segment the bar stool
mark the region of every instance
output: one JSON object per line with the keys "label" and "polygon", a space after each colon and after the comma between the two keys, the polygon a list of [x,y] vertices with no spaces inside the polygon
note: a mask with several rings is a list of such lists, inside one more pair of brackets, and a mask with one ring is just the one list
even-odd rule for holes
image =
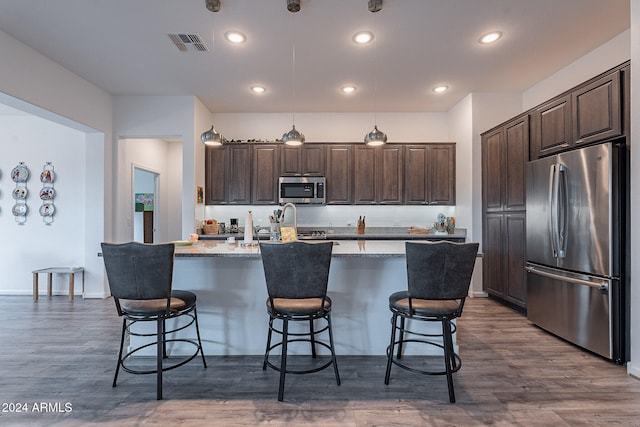
{"label": "bar stool", "polygon": [[[387,348],[387,365],[385,379],[385,385],[389,384],[392,363],[408,371],[425,375],[446,375],[450,402],[455,404],[455,396],[452,373],[457,372],[461,366],[461,359],[453,348],[453,334],[456,328],[452,320],[461,316],[465,299],[468,293],[479,243],[458,243],[443,241],[435,243],[406,242],[406,254],[408,290],[394,293],[389,298],[389,307],[392,313],[392,326],[390,344]],[[400,361],[403,347],[407,343],[422,343],[442,348],[444,355],[444,371],[433,371],[412,367]],[[404,326],[406,318],[413,321],[436,322],[441,323],[442,333],[431,334],[408,329]],[[394,350],[397,345],[397,354],[394,358]],[[395,339],[398,332],[399,338]]]}
{"label": "bar stool", "polygon": [[[175,246],[173,243],[163,244],[146,244],[135,242],[120,244],[102,243],[102,250],[109,286],[119,316],[123,317],[122,331],[118,359],[112,387],[116,386],[119,369],[134,374],[157,374],[157,399],[161,400],[163,396],[162,377],[163,372],[182,366],[192,360],[200,353],[204,367],[207,367],[203,352],[199,331],[196,307],[196,295],[190,291],[172,290],[172,282]],[[127,365],[131,358],[146,347],[156,345],[156,366],[152,368],[134,367]],[[188,343],[196,350],[191,354],[178,357],[169,364],[166,344],[170,342]],[[154,341],[134,347],[122,355],[126,335],[131,336],[154,337]],[[167,339],[168,335],[185,329],[194,324],[197,339],[177,338]],[[134,332],[131,327],[139,322],[156,322],[156,333]],[[187,320],[167,330],[166,320],[175,319],[185,316]]]}
{"label": "bar stool", "polygon": [[[266,304],[269,317],[269,325],[266,349],[263,364],[263,371],[268,367],[280,372],[278,400],[283,402],[285,378],[286,373],[303,374],[317,372],[333,365],[337,385],[341,384],[335,354],[331,320],[332,301],[327,295],[328,280],[333,242],[310,243],[294,241],[287,243],[261,243],[260,248],[268,293]],[[310,342],[312,357],[317,358],[316,345],[323,346],[331,352],[330,360],[320,366],[308,369],[287,369],[287,357],[288,345],[293,342]],[[309,332],[289,332],[289,322],[307,322],[309,327]],[[280,367],[269,361],[270,351],[279,346],[281,347]],[[323,320],[327,323],[320,329],[314,329],[314,321]],[[326,331],[330,342],[320,341],[317,336]],[[272,344],[272,333],[280,334],[282,338],[278,343]],[[277,329],[274,324],[275,319],[281,321],[282,329]]]}

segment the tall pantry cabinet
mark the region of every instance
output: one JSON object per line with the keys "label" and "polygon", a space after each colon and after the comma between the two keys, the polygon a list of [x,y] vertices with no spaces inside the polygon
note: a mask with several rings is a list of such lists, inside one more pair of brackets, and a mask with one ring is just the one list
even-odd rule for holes
{"label": "tall pantry cabinet", "polygon": [[513,119],[508,122],[482,134],[482,176],[483,234],[483,281],[485,289],[491,296],[496,297],[523,311],[526,307],[526,288],[525,261],[526,235],[525,166],[529,158],[529,114],[524,114]]}

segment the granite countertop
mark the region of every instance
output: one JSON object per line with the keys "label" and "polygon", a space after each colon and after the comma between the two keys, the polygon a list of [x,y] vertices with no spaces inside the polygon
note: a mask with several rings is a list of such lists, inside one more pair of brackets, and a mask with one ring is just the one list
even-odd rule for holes
{"label": "granite countertop", "polygon": [[[176,246],[175,256],[178,258],[201,257],[227,257],[260,258],[260,252],[258,242],[254,241],[251,245],[245,246],[241,239],[232,244],[218,240],[201,240],[192,244],[184,246]],[[405,256],[405,241],[377,240],[370,241],[362,240],[351,240],[335,241],[331,240],[334,244],[332,252],[332,257],[365,257],[388,258],[400,258]],[[326,240],[317,240],[312,242],[319,243]]]}
{"label": "granite countertop", "polygon": [[[314,230],[318,230],[326,232],[327,239],[336,240],[441,240],[466,241],[466,229],[462,228],[456,228],[454,234],[437,234],[433,233],[425,234],[410,234],[407,227],[367,227],[364,234],[360,234],[356,233],[356,227],[336,227],[329,229],[321,227],[299,226],[298,228],[299,232],[309,232]],[[214,235],[201,235],[200,240],[225,240],[229,237],[234,237],[238,241],[242,241],[244,236],[242,232],[238,233],[229,233]],[[260,233],[253,239],[267,240],[269,237],[268,233]]]}

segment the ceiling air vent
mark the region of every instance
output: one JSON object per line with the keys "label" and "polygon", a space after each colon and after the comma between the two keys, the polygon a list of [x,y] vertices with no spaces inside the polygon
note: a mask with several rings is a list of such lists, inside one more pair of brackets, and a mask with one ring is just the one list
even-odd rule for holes
{"label": "ceiling air vent", "polygon": [[172,41],[181,52],[208,52],[208,48],[202,39],[198,34],[180,34],[170,33],[168,35]]}

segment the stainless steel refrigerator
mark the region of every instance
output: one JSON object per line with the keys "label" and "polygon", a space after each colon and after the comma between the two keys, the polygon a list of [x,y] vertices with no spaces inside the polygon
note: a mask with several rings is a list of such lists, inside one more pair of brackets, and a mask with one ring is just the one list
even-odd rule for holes
{"label": "stainless steel refrigerator", "polygon": [[606,143],[531,161],[527,165],[527,187],[526,198],[527,214],[526,237],[527,259],[527,317],[535,324],[567,340],[618,363],[627,361],[626,340],[627,333],[624,284],[624,223],[625,217],[623,180],[624,152],[618,144]]}

